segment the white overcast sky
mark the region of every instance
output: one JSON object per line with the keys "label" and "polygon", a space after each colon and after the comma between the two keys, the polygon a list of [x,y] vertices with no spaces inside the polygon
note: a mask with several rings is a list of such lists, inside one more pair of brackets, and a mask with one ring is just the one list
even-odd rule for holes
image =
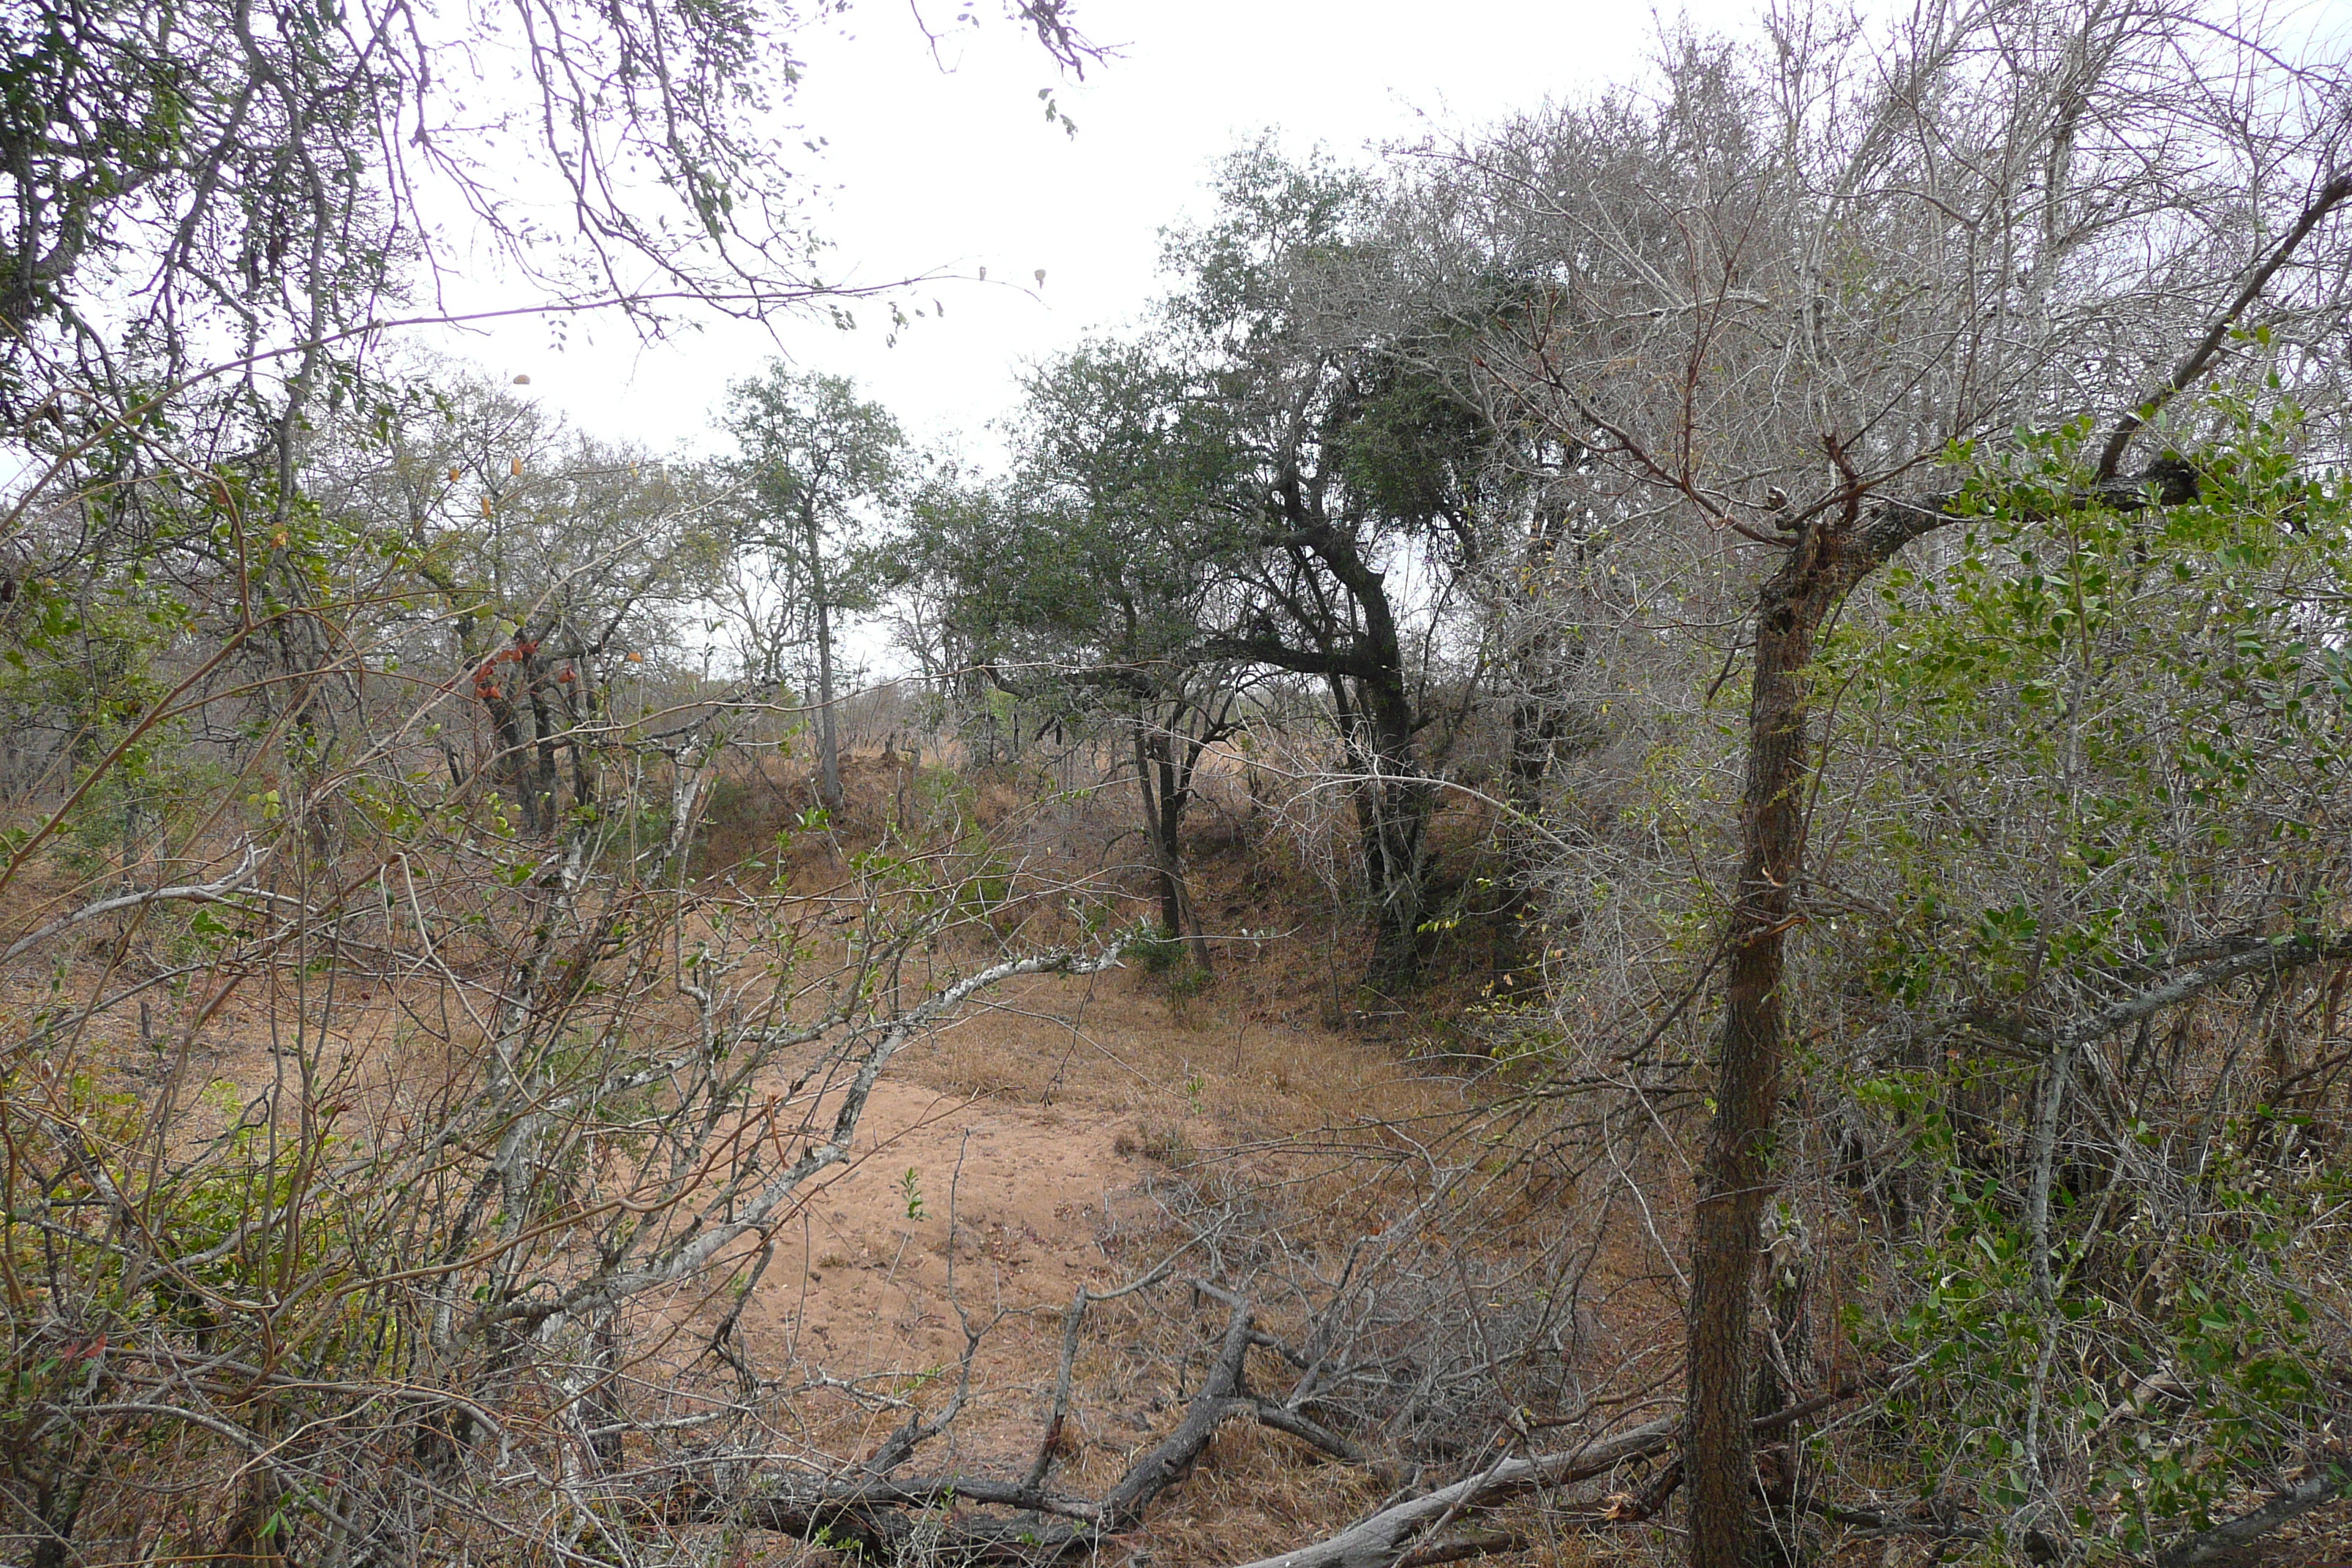
{"label": "white overcast sky", "polygon": [[[835,247],[825,275],[879,280],[939,270],[990,277],[926,289],[946,310],[885,347],[884,311],[867,305],[852,334],[818,321],[783,324],[774,337],[732,323],[647,347],[619,319],[574,326],[561,351],[532,318],[441,343],[499,376],[530,375],[530,393],[591,432],[665,449],[710,447],[709,419],[730,380],[750,374],[781,349],[802,366],[852,375],[926,443],[963,437],[973,457],[988,456],[987,423],[1010,409],[1017,367],[1133,319],[1162,286],[1156,271],[1160,229],[1187,214],[1206,216],[1205,182],[1216,159],[1270,127],[1296,152],[1320,142],[1341,154],[1449,123],[1475,124],[1637,74],[1661,19],[1643,5],[1461,0],[1442,6],[1362,0],[1083,0],[1076,16],[1087,35],[1118,50],[1079,83],[1061,80],[1034,40],[997,16],[948,37],[943,71],[902,3],[868,0],[842,26],[803,34],[799,47],[809,68],[792,116],[831,145],[818,170],[832,192],[817,223]],[[1744,26],[1755,8],[1746,0],[1693,0],[1663,15],[1709,27]],[[1076,136],[1045,121],[1036,90],[1052,84]],[[920,0],[944,24],[953,0]]]}

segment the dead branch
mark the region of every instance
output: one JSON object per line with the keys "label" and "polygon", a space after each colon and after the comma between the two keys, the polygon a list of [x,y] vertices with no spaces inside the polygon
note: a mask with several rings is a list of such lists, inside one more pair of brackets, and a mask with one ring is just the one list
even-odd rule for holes
{"label": "dead branch", "polygon": [[1289,1406],[1262,1398],[1252,1401],[1249,1411],[1260,1424],[1295,1437],[1331,1458],[1370,1468],[1386,1478],[1385,1472],[1394,1470],[1394,1464],[1376,1461],[1354,1444]]}
{"label": "dead branch", "polygon": [[[7,963],[44,941],[75,926],[112,912],[169,901],[215,903],[226,901],[252,878],[268,853],[247,843],[240,865],[229,874],[211,883],[163,887],[96,900],[52,921],[17,940],[0,953],[0,964]],[[276,895],[248,894],[268,899]]]}
{"label": "dead branch", "polygon": [[[1591,1479],[1632,1460],[1657,1457],[1674,1447],[1682,1426],[1679,1413],[1598,1439],[1580,1447],[1502,1462],[1464,1481],[1388,1507],[1335,1536],[1289,1552],[1244,1564],[1242,1568],[1391,1568],[1407,1537],[1436,1521],[1449,1521],[1467,1508],[1517,1492]],[[1855,1395],[1865,1385],[1854,1380],[1816,1398],[1757,1419],[1752,1425],[1758,1432],[1773,1430]],[[1628,1521],[1649,1517],[1672,1491],[1672,1482],[1658,1487],[1648,1507],[1618,1508],[1605,1517]],[[1504,1547],[1481,1547],[1450,1555],[1408,1556],[1403,1561],[1444,1562]],[[1432,1545],[1430,1552],[1450,1552],[1453,1547]],[[1676,1465],[1664,1474],[1680,1474]]]}
{"label": "dead branch", "polygon": [[1396,1568],[1433,1568],[1437,1564],[1462,1561],[1477,1556],[1519,1550],[1527,1544],[1526,1537],[1504,1532],[1479,1536],[1463,1537],[1415,1550],[1400,1560]]}
{"label": "dead branch", "polygon": [[[938,1548],[980,1561],[1038,1561],[1089,1548],[1106,1535],[1134,1529],[1156,1499],[1187,1476],[1223,1421],[1245,1414],[1348,1462],[1367,1463],[1360,1448],[1296,1411],[1249,1393],[1244,1373],[1247,1352],[1262,1340],[1247,1300],[1199,1280],[1191,1281],[1198,1293],[1231,1306],[1218,1356],[1176,1430],[1135,1461],[1098,1503],[1051,1494],[1042,1485],[1067,1415],[1068,1375],[1084,1307],[1164,1278],[1172,1259],[1125,1289],[1097,1293],[1079,1288],[1065,1318],[1064,1355],[1055,1400],[1036,1459],[1023,1480],[1012,1483],[962,1476],[892,1480],[872,1463],[862,1477],[810,1483],[785,1481],[771,1493],[748,1499],[723,1497],[690,1481],[639,1501],[638,1510],[676,1523],[724,1518],[747,1526],[812,1539],[819,1532],[892,1552],[919,1534]],[[907,1513],[940,1508],[951,1501],[1008,1509],[1069,1521],[1053,1525],[954,1518],[925,1524]],[[914,1447],[903,1427],[885,1447],[886,1455],[900,1462]]]}
{"label": "dead branch", "polygon": [[1408,1534],[1463,1506],[1540,1487],[1565,1485],[1603,1474],[1622,1463],[1664,1453],[1674,1442],[1681,1422],[1679,1415],[1655,1420],[1570,1450],[1507,1461],[1481,1475],[1391,1507],[1327,1540],[1246,1564],[1244,1568],[1390,1568]]}
{"label": "dead branch", "polygon": [[2123,416],[2101,450],[2095,476],[2102,482],[2114,479],[2133,437],[2172,399],[2193,385],[2204,374],[2229,331],[2308,236],[2332,210],[2352,195],[2352,175],[2338,175],[2328,181],[2315,195],[2285,235],[2255,268],[2228,307],[2215,317],[2205,335],[2191,349],[2157,392]]}
{"label": "dead branch", "polygon": [[1041,1487],[1060,1447],[1071,1401],[1073,1377],[1082,1321],[1088,1304],[1109,1301],[1144,1289],[1168,1277],[1190,1244],[1167,1257],[1158,1266],[1126,1285],[1104,1291],[1095,1291],[1082,1284],[1076,1287],[1065,1314],[1063,1338],[1052,1406],[1034,1459],[1023,1485],[1031,1491]]}
{"label": "dead branch", "polygon": [[2259,1538],[2301,1514],[2339,1495],[2345,1488],[2337,1466],[2322,1460],[2305,1479],[2281,1490],[2257,1507],[2173,1544],[2157,1556],[2157,1568],[2193,1568],[2216,1561],[2235,1549]]}
{"label": "dead branch", "polygon": [[1244,1364],[1252,1342],[1252,1312],[1246,1302],[1235,1299],[1222,1348],[1202,1385],[1176,1430],[1135,1463],[1104,1499],[1099,1515],[1105,1530],[1114,1532],[1135,1528],[1151,1500],[1187,1474],[1223,1422],[1250,1404],[1244,1384]]}

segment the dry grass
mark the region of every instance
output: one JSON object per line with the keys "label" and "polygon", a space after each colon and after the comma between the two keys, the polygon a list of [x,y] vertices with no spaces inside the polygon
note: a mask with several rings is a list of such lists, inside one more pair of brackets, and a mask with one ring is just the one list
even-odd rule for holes
{"label": "dry grass", "polygon": [[[1200,904],[1221,941],[1214,980],[1197,987],[1142,971],[1014,982],[900,1058],[872,1103],[855,1162],[809,1194],[784,1227],[740,1319],[740,1348],[763,1375],[802,1384],[775,1437],[815,1462],[866,1457],[911,1409],[938,1409],[954,1385],[967,1321],[991,1323],[972,1358],[971,1403],[924,1468],[1017,1475],[1034,1454],[1072,1289],[1121,1285],[1188,1240],[1214,1237],[1182,1265],[1252,1292],[1265,1327],[1290,1337],[1304,1332],[1350,1249],[1431,1196],[1448,1160],[1465,1188],[1397,1288],[1439,1300],[1458,1288],[1432,1259],[1488,1272],[1558,1241],[1580,1194],[1548,1165],[1465,1152],[1461,1142],[1495,1085],[1465,1079],[1432,1003],[1398,1027],[1333,1027],[1370,1013],[1342,979],[1360,962],[1352,922],[1276,838],[1256,838],[1241,805],[1206,820],[1195,868]],[[769,758],[739,766],[700,844],[705,879],[750,878],[819,896],[841,883],[851,853],[971,827],[1023,877],[1043,886],[1082,884],[1141,913],[1149,880],[1120,857],[1125,796],[1052,791],[1016,770],[928,784],[901,757],[850,758],[850,806],[824,832],[799,832],[779,857],[776,832],[810,805],[806,770]],[[266,976],[227,992],[199,1024],[203,996],[151,1008],[150,1037],[188,1032],[189,1074],[220,1110],[188,1126],[199,1137],[282,1068],[282,1045],[308,1028],[310,1058],[345,1078],[349,1135],[367,1138],[424,1115],[466,1078],[474,1035],[436,983],[344,977],[329,1010]],[[1284,1436],[1237,1421],[1122,1548],[1135,1563],[1207,1563],[1255,1555],[1339,1529],[1381,1500],[1384,1484]],[[1178,1422],[1223,1314],[1174,1282],[1088,1312],[1055,1487],[1097,1494]],[[1650,1238],[1626,1216],[1587,1263],[1575,1352],[1595,1375],[1658,1355],[1673,1294]],[[636,1310],[626,1397],[649,1415],[684,1408],[722,1372],[707,1345],[756,1258],[747,1248],[707,1281]],[[91,1019],[57,1061],[131,1090],[152,1080],[158,1058],[128,1008]],[[0,1005],[22,1020],[57,994],[96,998],[121,951],[113,939],[83,942],[59,970],[7,976]],[[1433,1465],[1458,1464],[1494,1425],[1476,1402],[1422,1424]],[[1500,1564],[1584,1562],[1585,1546],[1528,1512],[1528,1551],[1490,1558]],[[971,965],[983,950],[971,941],[930,949],[910,984]],[[1011,913],[1016,942],[1062,933],[1050,908]],[[1271,1391],[1295,1373],[1258,1352],[1253,1376]],[[39,893],[63,907],[81,891],[54,872]],[[1539,1407],[1566,1397],[1559,1386],[1515,1391]],[[1423,1324],[1377,1327],[1378,1344]]]}

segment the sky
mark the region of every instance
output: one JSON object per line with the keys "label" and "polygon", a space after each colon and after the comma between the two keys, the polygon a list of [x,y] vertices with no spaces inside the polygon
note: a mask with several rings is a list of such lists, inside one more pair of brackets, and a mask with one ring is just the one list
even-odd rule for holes
{"label": "sky", "polygon": [[[817,319],[782,322],[772,335],[731,322],[646,346],[618,319],[573,326],[559,350],[542,322],[527,317],[485,333],[446,333],[436,345],[503,378],[530,375],[530,393],[590,432],[664,450],[714,448],[709,422],[728,386],[781,353],[803,368],[848,375],[896,414],[913,437],[987,462],[996,449],[988,426],[1013,408],[1021,364],[1052,357],[1087,334],[1133,322],[1165,285],[1156,270],[1162,227],[1208,212],[1207,183],[1219,158],[1272,128],[1294,153],[1319,144],[1349,157],[1380,142],[1485,122],[1636,74],[1662,18],[1645,6],[1573,0],[1455,0],[1446,7],[1362,0],[1080,0],[1076,19],[1091,38],[1118,51],[1076,82],[1058,73],[1032,37],[982,6],[984,26],[952,28],[953,0],[916,0],[945,36],[939,61],[905,4],[867,0],[835,27],[807,31],[797,45],[808,68],[792,115],[830,145],[815,172],[829,191],[814,219],[832,247],[824,274],[854,280],[947,274],[910,298],[945,307],[887,344],[885,310],[868,304],[850,333]],[[1695,0],[1665,16],[1706,27],[1740,26],[1755,10],[1747,0]],[[1050,87],[1075,135],[1047,121],[1037,91]]]}

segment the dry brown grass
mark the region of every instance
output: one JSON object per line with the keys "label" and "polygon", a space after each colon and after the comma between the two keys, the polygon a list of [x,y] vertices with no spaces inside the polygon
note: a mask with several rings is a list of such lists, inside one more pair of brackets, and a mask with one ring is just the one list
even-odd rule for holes
{"label": "dry brown grass", "polygon": [[[1214,980],[1198,989],[1142,971],[1014,982],[901,1057],[872,1103],[855,1162],[808,1194],[785,1226],[740,1323],[740,1346],[766,1376],[856,1380],[881,1401],[812,1385],[789,1400],[780,1438],[814,1459],[868,1456],[910,1408],[937,1408],[952,1384],[968,1321],[994,1320],[973,1359],[971,1405],[923,1468],[1018,1474],[1034,1451],[1072,1289],[1131,1280],[1204,1223],[1223,1226],[1232,1282],[1255,1281],[1264,1326],[1295,1336],[1315,1309],[1311,1278],[1430,1193],[1429,1148],[1459,1139],[1494,1089],[1442,1056],[1444,995],[1373,1031],[1332,1026],[1366,1014],[1344,979],[1360,960],[1354,925],[1300,866],[1235,809],[1209,816],[1194,872],[1212,930],[1286,934],[1220,942]],[[799,833],[779,860],[775,831],[809,806],[805,771],[770,758],[742,764],[701,843],[705,878],[751,875],[818,897],[839,886],[855,851],[969,823],[1024,877],[1046,887],[1081,882],[1141,913],[1149,883],[1119,857],[1126,798],[1052,793],[1009,768],[927,800],[902,758],[851,757],[851,804],[826,832]],[[236,987],[197,1025],[198,996],[154,1011],[150,1033],[167,1037],[187,1025],[193,1081],[226,1107],[280,1071],[282,1044],[307,1027],[313,1058],[345,1078],[349,1136],[370,1139],[425,1115],[465,1079],[476,1036],[434,981],[343,976],[331,1010],[267,973]],[[1289,1437],[1235,1422],[1123,1548],[1135,1563],[1207,1563],[1255,1555],[1338,1529],[1381,1500],[1383,1484]],[[1089,1311],[1055,1487],[1097,1494],[1177,1422],[1223,1311],[1176,1283]],[[628,1397],[654,1415],[723,1373],[705,1347],[753,1261],[747,1249],[707,1281],[635,1310]],[[1442,1243],[1482,1268],[1556,1234],[1580,1195],[1542,1165],[1496,1158]],[[1609,1235],[1586,1282],[1599,1313],[1582,1352],[1599,1373],[1655,1344],[1672,1293],[1649,1239],[1629,1223]],[[65,1060],[133,1089],[157,1070],[132,1012],[120,1008],[84,1026]],[[23,1019],[55,991],[95,998],[120,953],[115,942],[83,943],[59,969],[0,980],[0,1007]],[[1505,1564],[1584,1562],[1584,1546],[1528,1513],[1528,1551],[1490,1559]],[[976,937],[927,950],[909,984],[970,967],[984,952]],[[1015,910],[1016,941],[1062,934],[1050,909]],[[1287,1369],[1259,1352],[1258,1386],[1283,1387]],[[80,891],[53,873],[42,893],[63,906]],[[646,1025],[685,1026],[679,1002]],[[217,1116],[191,1121],[188,1136],[209,1135]]]}

